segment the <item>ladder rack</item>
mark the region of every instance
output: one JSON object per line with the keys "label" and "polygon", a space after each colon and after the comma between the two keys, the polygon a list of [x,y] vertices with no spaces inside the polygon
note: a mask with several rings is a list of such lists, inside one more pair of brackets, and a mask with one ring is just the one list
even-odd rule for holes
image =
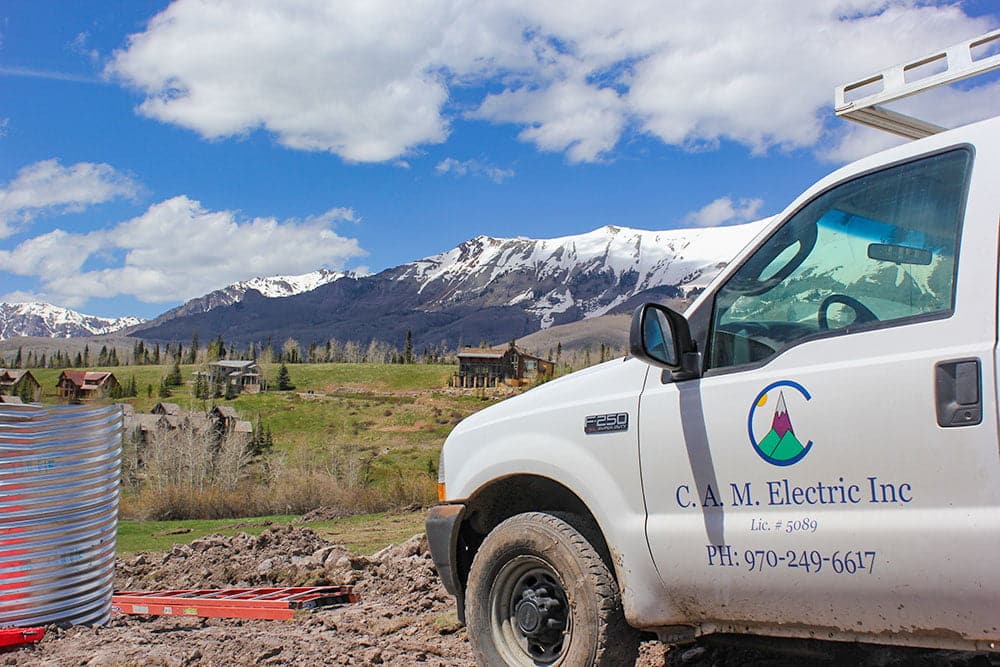
{"label": "ladder rack", "polygon": [[[885,108],[879,105],[914,95],[929,89],[955,82],[1000,68],[1000,30],[995,30],[909,62],[891,67],[861,80],[839,86],[835,90],[835,114],[861,124],[912,139],[922,138],[946,130],[941,126]],[[878,85],[882,87],[872,94],[864,95],[864,90]],[[860,94],[859,98],[848,101],[850,93]],[[932,69],[931,73],[921,75],[921,68]],[[987,53],[977,57],[976,50]]]}

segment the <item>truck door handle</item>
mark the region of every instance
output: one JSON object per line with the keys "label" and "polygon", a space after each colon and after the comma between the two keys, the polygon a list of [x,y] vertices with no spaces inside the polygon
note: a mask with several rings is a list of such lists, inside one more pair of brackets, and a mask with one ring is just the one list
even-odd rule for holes
{"label": "truck door handle", "polygon": [[938,425],[942,427],[956,427],[978,425],[982,420],[982,411],[981,370],[980,362],[977,358],[939,362],[935,367],[935,393]]}

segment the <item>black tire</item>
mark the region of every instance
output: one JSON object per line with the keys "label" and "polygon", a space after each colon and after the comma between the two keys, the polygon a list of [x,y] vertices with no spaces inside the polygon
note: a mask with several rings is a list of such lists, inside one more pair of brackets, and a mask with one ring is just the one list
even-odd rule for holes
{"label": "black tire", "polygon": [[576,529],[561,518],[549,514],[533,512],[511,517],[494,528],[484,540],[472,564],[466,598],[467,630],[478,664],[485,666],[533,667],[539,665],[553,665],[569,667],[621,667],[634,664],[638,651],[638,633],[625,622],[617,585],[607,565],[589,541]]}

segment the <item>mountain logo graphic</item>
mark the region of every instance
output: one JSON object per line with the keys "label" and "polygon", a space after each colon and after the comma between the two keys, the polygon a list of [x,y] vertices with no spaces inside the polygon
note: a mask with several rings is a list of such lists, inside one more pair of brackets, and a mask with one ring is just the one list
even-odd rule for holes
{"label": "mountain logo graphic", "polygon": [[[797,398],[801,396],[806,402],[811,400],[811,395],[801,384],[788,380],[782,380],[768,385],[757,396],[751,405],[748,417],[748,432],[749,438],[757,454],[767,462],[777,466],[790,466],[803,459],[812,448],[813,441],[809,440],[804,444],[795,431],[786,400],[786,390],[790,396]],[[766,423],[765,418],[771,405],[773,410],[769,424],[770,428],[765,433]],[[764,433],[760,440],[755,436],[755,416],[757,423],[757,434]]]}

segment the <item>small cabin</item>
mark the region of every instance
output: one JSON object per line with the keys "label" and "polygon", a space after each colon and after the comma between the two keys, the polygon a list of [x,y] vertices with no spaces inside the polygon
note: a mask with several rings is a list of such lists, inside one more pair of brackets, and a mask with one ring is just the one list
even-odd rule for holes
{"label": "small cabin", "polygon": [[464,388],[495,387],[504,384],[511,386],[518,386],[554,376],[555,363],[532,355],[530,355],[512,344],[506,347],[490,348],[465,348],[458,353],[459,371],[453,379],[453,385]]}
{"label": "small cabin", "polygon": [[261,376],[256,361],[250,360],[221,360],[207,364],[207,370],[198,372],[204,376],[210,387],[221,387],[223,394],[230,390],[233,394],[248,393],[259,393],[261,389]]}
{"label": "small cabin", "polygon": [[57,391],[60,398],[67,402],[85,401],[106,398],[121,386],[113,374],[109,372],[66,370],[61,373],[57,382]]}
{"label": "small cabin", "polygon": [[0,369],[0,395],[11,397],[18,397],[26,402],[37,402],[41,396],[41,386],[29,370],[9,369]]}

